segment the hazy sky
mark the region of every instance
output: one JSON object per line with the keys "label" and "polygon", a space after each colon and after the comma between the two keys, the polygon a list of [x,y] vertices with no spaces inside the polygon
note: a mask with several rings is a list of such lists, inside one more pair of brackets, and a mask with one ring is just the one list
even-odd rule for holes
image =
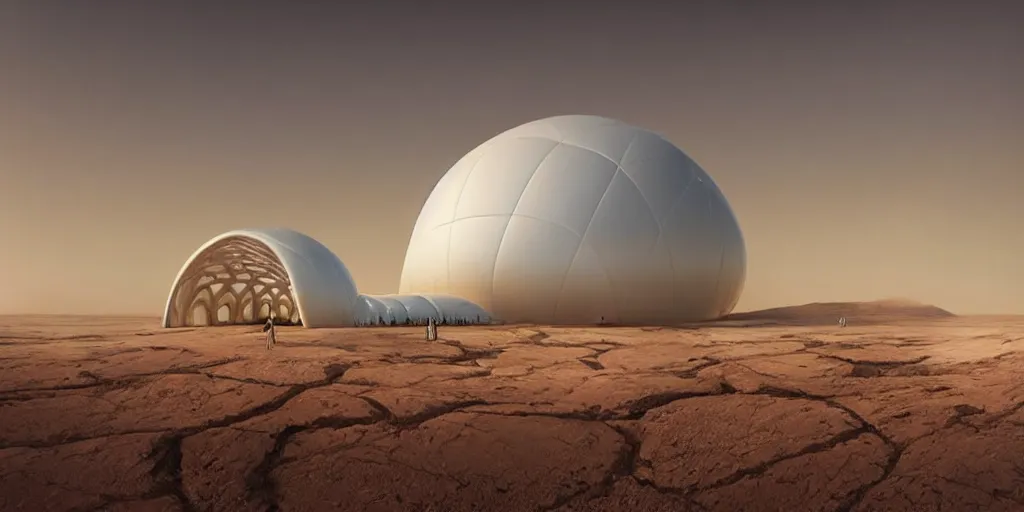
{"label": "hazy sky", "polygon": [[2,0],[0,12],[0,312],[121,313],[160,314],[174,276],[193,249],[220,232],[243,227],[280,226],[294,228],[322,241],[346,263],[365,293],[396,293],[407,241],[422,203],[443,173],[466,152],[498,132],[534,119],[568,112],[615,117],[664,134],[700,163],[722,188],[741,222],[748,248],[748,278],[740,310],[816,301],[910,297],[962,312],[1024,313],[1024,2],[864,2],[723,1],[578,3],[511,2],[398,2],[116,1]]}

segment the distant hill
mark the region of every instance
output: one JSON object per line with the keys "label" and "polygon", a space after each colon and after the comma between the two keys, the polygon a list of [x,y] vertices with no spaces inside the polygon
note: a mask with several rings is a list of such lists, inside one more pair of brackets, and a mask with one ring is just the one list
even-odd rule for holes
{"label": "distant hill", "polygon": [[938,307],[904,299],[888,299],[869,302],[844,302],[814,303],[731,314],[724,317],[716,322],[734,322],[761,324],[800,325],[820,325],[837,323],[840,317],[846,317],[849,324],[875,324],[919,320],[950,318],[957,316],[952,313]]}

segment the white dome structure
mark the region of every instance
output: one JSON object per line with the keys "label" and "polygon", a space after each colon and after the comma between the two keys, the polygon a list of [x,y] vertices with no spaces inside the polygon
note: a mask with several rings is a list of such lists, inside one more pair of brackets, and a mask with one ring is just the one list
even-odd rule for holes
{"label": "white dome structure", "polygon": [[571,115],[530,122],[497,135],[463,157],[440,179],[423,207],[412,234],[401,277],[400,292],[440,294],[462,297],[484,308],[501,321],[559,324],[665,324],[712,319],[731,312],[740,297],[746,274],[745,248],[739,224],[715,182],[678,148],[657,134],[603,117]]}
{"label": "white dome structure", "polygon": [[443,296],[399,295],[372,296],[359,294],[352,276],[337,256],[313,238],[290,229],[248,229],[226,232],[205,243],[190,256],[174,280],[163,317],[163,327],[262,323],[274,312],[280,323],[301,324],[311,328],[409,324],[423,325],[433,318],[437,323],[458,324],[491,323],[490,315],[477,305],[463,299]]}

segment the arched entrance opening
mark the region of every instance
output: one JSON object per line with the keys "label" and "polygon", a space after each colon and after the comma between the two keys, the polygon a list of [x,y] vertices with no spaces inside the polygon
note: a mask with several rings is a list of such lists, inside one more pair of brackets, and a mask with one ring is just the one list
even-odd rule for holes
{"label": "arched entrance opening", "polygon": [[174,327],[263,323],[273,312],[279,325],[301,325],[301,319],[294,297],[291,281],[280,260],[267,245],[250,237],[230,236],[215,243],[196,256],[177,282],[172,294],[166,322],[168,327]]}

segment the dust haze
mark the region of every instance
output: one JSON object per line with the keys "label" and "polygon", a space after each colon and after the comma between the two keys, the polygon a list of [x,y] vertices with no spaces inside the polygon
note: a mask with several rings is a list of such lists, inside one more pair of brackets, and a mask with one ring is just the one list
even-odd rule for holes
{"label": "dust haze", "polygon": [[416,11],[399,4],[350,7],[266,3],[245,11],[213,6],[106,4],[87,8],[14,2],[0,6],[0,69],[15,70],[0,77],[0,268],[4,268],[0,313],[159,314],[174,276],[191,252],[220,232],[247,227],[290,227],[318,239],[344,260],[364,293],[397,292],[405,248],[420,208],[437,180],[467,151],[501,131],[534,119],[569,113],[601,114],[661,133],[695,159],[720,185],[740,221],[747,245],[748,277],[738,311],[814,302],[910,298],[963,314],[1024,312],[1024,231],[1024,152],[1024,67],[1020,60],[1022,3],[994,1],[964,4],[859,3],[855,6],[750,6],[740,9],[714,3],[549,10],[544,17],[487,9]]}

